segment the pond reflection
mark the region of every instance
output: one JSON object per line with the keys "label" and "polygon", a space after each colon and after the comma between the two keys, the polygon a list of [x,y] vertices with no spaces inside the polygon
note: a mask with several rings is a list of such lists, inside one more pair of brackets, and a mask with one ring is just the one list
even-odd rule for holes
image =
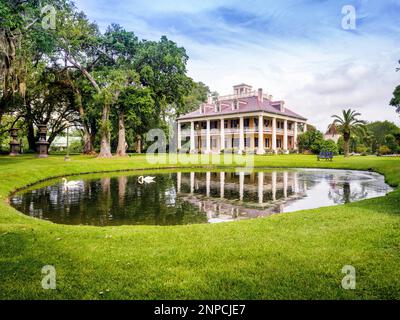
{"label": "pond reflection", "polygon": [[78,177],[73,180],[77,182],[73,188],[67,188],[59,181],[54,184],[22,191],[11,198],[11,204],[17,209],[30,216],[63,224],[107,226],[105,225],[169,225],[222,222],[269,216],[274,214],[345,203],[384,195],[391,190],[381,175],[375,173],[340,170],[315,170],[298,169],[294,170],[268,170],[252,172],[180,172],[156,175],[154,183],[139,184],[137,175]]}

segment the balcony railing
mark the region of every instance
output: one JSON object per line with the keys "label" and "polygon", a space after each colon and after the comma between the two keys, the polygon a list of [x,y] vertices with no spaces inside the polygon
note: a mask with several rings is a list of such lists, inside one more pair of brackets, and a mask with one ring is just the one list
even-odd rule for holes
{"label": "balcony railing", "polygon": [[[258,96],[258,91],[254,91],[254,90],[249,92],[240,94],[233,94],[229,95],[221,96],[218,97],[218,101],[223,101],[239,99],[243,98],[256,97]],[[269,100],[273,97],[272,96],[265,94],[263,94],[263,99],[268,100]]]}
{"label": "balcony railing", "polygon": [[[240,129],[238,128],[225,128],[224,131],[225,135],[234,134],[240,134]],[[244,128],[244,133],[247,134],[255,134],[259,132],[258,127],[253,127],[255,128]],[[195,130],[195,136],[200,136],[198,135],[204,136],[208,133],[206,129],[202,129],[200,130]],[[190,137],[191,133],[191,129],[185,129],[181,130],[181,136]],[[211,129],[210,132],[211,135],[220,134],[220,129]],[[272,128],[270,127],[265,127],[264,129],[264,133],[272,133]],[[276,130],[277,134],[282,135],[284,134],[284,129],[278,129]],[[294,130],[288,130],[288,135],[294,135]],[[299,134],[303,133],[300,131],[298,131],[298,135]]]}

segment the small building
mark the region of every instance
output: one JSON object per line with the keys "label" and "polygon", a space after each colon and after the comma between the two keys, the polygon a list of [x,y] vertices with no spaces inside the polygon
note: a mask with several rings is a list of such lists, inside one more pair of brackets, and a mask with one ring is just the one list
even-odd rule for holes
{"label": "small building", "polygon": [[329,125],[328,128],[327,132],[324,135],[324,139],[327,140],[333,140],[336,144],[341,136],[335,123],[333,123]]}
{"label": "small building", "polygon": [[[61,136],[57,136],[54,140],[51,145],[51,149],[59,150],[62,151],[66,149],[67,147],[67,137]],[[83,140],[82,139],[81,137],[71,137],[70,135],[69,140],[69,145],[70,145],[75,142],[79,142]]]}
{"label": "small building", "polygon": [[307,119],[286,107],[284,101],[274,101],[272,96],[267,94],[261,89],[253,91],[251,85],[241,84],[233,87],[233,94],[219,97],[214,101],[209,97],[208,102],[201,105],[199,109],[178,118],[178,149],[182,149],[182,143],[186,144],[192,153],[216,153],[231,150],[240,154],[244,152],[263,154],[267,152],[275,153],[280,150],[286,153],[292,150],[297,150],[297,136],[307,130]]}

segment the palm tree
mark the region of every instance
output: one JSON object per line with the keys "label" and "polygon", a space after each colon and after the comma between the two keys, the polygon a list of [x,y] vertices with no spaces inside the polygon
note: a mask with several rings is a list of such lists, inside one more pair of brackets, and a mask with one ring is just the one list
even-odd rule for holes
{"label": "palm tree", "polygon": [[356,118],[362,115],[353,110],[349,109],[350,110],[343,110],[343,117],[336,115],[331,116],[335,119],[334,124],[337,125],[338,131],[342,134],[344,141],[344,151],[345,157],[349,157],[349,144],[352,133],[360,134],[365,132],[365,126],[366,122],[362,120]]}

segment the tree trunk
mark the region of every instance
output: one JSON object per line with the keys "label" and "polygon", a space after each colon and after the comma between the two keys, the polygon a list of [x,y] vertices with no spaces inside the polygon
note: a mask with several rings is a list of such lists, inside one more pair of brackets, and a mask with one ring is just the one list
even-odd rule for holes
{"label": "tree trunk", "polygon": [[343,138],[344,138],[344,155],[346,158],[349,157],[350,149],[350,135],[346,135],[346,133]]}
{"label": "tree trunk", "polygon": [[106,103],[105,102],[103,109],[102,115],[101,132],[101,147],[100,152],[98,156],[98,158],[111,158],[112,156],[110,142],[109,118],[109,112],[110,106]]}
{"label": "tree trunk", "polygon": [[118,139],[117,156],[122,157],[126,156],[126,134],[125,125],[124,112],[120,112],[119,114],[118,129]]}
{"label": "tree trunk", "polygon": [[86,125],[84,125],[84,133],[83,138],[84,142],[83,153],[87,155],[91,155],[96,153],[94,149],[94,138],[92,134],[89,131]]}
{"label": "tree trunk", "polygon": [[34,130],[34,126],[32,121],[31,119],[27,119],[27,138],[28,142],[29,150],[35,152],[37,151],[36,138]]}
{"label": "tree trunk", "polygon": [[136,152],[139,154],[143,153],[142,152],[142,138],[139,134],[137,137],[136,148]]}
{"label": "tree trunk", "polygon": [[83,129],[84,134],[83,135],[84,144],[83,151],[84,154],[89,155],[95,154],[94,145],[94,137],[90,131],[90,130],[89,126],[85,120],[85,111],[83,107],[82,98],[81,94],[79,90],[80,89],[75,89],[76,100],[77,100],[79,112],[82,121]]}

